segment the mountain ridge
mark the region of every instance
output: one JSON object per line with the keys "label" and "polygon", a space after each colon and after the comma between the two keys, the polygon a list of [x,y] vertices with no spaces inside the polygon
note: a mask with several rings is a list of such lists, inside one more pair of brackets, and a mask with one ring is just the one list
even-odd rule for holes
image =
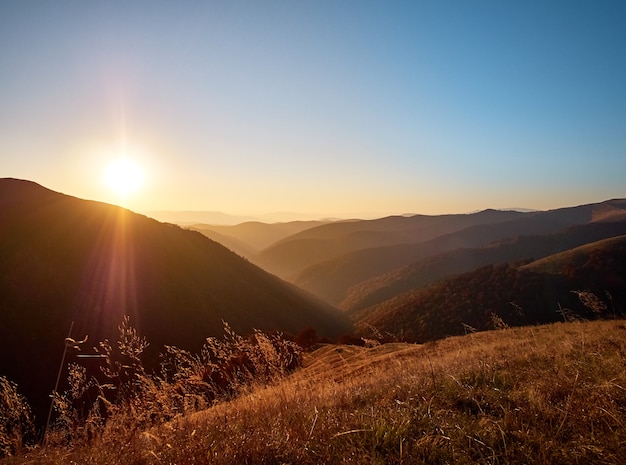
{"label": "mountain ridge", "polygon": [[603,221],[573,226],[555,234],[536,236],[519,236],[514,239],[495,242],[479,248],[463,248],[432,256],[367,280],[349,288],[344,299],[339,304],[339,308],[351,312],[377,304],[396,295],[426,286],[440,279],[490,264],[499,264],[527,258],[537,259],[592,242],[626,233],[626,221],[616,222]]}
{"label": "mountain ridge", "polygon": [[514,212],[504,212],[489,209],[473,214],[439,215],[390,216],[373,220],[352,220],[340,221],[305,230],[295,235],[290,236],[262,251],[259,255],[257,263],[266,269],[286,279],[293,280],[308,268],[316,265],[325,260],[337,259],[345,254],[368,248],[383,247],[418,242],[434,238],[440,235],[460,230],[472,225],[502,221],[520,217],[524,213]]}
{"label": "mountain ridge", "polygon": [[424,242],[360,249],[330,260],[320,261],[306,269],[293,279],[294,283],[336,306],[344,299],[349,288],[367,280],[432,256],[462,248],[474,248],[484,246],[491,242],[524,235],[536,235],[553,234],[571,226],[593,222],[601,222],[598,218],[594,219],[594,211],[614,206],[616,210],[626,210],[626,202],[621,198],[598,203],[523,214],[517,218],[497,223],[474,225],[461,230],[439,236]]}
{"label": "mountain ridge", "polygon": [[[28,393],[35,392],[40,402],[31,402],[39,414],[51,390],[67,332],[74,321],[72,337],[82,338],[88,334],[91,346],[106,338],[116,341],[118,325],[127,314],[132,325],[154,345],[150,350],[158,351],[165,344],[192,350],[198,350],[207,336],[222,336],[224,320],[241,335],[256,329],[267,331],[275,330],[296,333],[312,326],[319,334],[333,337],[351,330],[351,324],[338,310],[300,289],[266,272],[199,233],[158,221],[116,206],[61,194],[32,182],[8,178],[0,180],[0,344],[0,373],[8,376]],[[30,374],[34,370],[42,374],[37,381]]]}
{"label": "mountain ridge", "polygon": [[[427,341],[464,333],[469,328],[476,330],[494,329],[494,325],[511,326],[534,325],[566,320],[609,318],[623,317],[626,313],[626,234],[589,243],[537,260],[526,260],[495,265],[490,264],[465,273],[445,278],[426,287],[405,292],[373,306],[355,311],[351,314],[361,334],[369,334],[372,327],[383,333],[389,332],[410,340]],[[596,307],[590,306],[588,302],[596,302]],[[586,300],[580,296],[591,296]]]}

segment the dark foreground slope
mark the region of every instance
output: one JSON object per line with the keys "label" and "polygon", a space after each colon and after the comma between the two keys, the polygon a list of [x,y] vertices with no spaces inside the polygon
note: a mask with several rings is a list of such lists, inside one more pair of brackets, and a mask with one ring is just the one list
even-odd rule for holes
{"label": "dark foreground slope", "polygon": [[[197,350],[208,335],[222,335],[222,320],[227,321],[236,332],[245,333],[255,328],[268,331],[276,329],[294,333],[311,326],[321,334],[332,336],[349,330],[349,325],[338,311],[262,270],[198,233],[153,220],[118,207],[59,194],[27,181],[1,179],[0,184],[0,365],[0,373],[18,383],[24,393],[46,396],[52,389],[63,347],[63,342],[73,321],[73,338],[89,337],[89,347],[105,337],[116,340],[117,328],[124,315],[129,315],[133,326],[150,341],[155,351],[167,344]],[[38,411],[37,399],[29,399]]]}
{"label": "dark foreground slope", "polygon": [[366,335],[372,327],[410,340],[425,341],[463,333],[469,330],[484,330],[506,325],[515,326],[578,319],[610,318],[623,316],[626,311],[626,235],[589,244],[527,264],[490,265],[442,281],[420,290],[406,293],[376,305],[350,314]]}

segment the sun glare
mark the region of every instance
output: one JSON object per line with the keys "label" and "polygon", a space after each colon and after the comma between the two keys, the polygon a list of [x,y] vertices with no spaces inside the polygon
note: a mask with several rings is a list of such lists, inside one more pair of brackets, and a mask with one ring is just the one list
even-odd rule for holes
{"label": "sun glare", "polygon": [[108,186],[118,194],[124,197],[137,191],[143,185],[144,175],[142,169],[137,163],[130,159],[125,157],[121,157],[110,162],[107,167],[105,173],[105,181]]}

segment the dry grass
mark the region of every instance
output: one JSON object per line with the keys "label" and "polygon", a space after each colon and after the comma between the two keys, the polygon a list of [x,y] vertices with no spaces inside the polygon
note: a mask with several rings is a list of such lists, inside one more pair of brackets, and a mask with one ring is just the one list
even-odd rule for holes
{"label": "dry grass", "polygon": [[16,453],[20,449],[23,438],[34,435],[34,429],[30,409],[24,398],[18,393],[17,386],[4,377],[0,376],[0,457],[7,455]]}
{"label": "dry grass", "polygon": [[595,463],[626,464],[626,326],[623,321],[600,321],[584,323],[566,323],[471,334],[421,345],[390,344],[369,348],[345,346],[324,346],[306,357],[304,367],[289,377],[270,386],[253,388],[236,398],[145,431],[122,431],[94,440],[91,445],[69,450],[60,447],[34,451],[7,460],[8,464],[27,463],[54,464],[69,463],[92,464],[306,464],[331,463],[387,464],[452,463]]}

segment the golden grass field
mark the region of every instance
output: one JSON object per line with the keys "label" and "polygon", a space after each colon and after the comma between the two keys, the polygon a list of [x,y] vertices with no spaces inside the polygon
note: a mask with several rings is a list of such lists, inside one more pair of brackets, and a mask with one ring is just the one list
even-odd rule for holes
{"label": "golden grass field", "polygon": [[271,385],[251,387],[237,397],[144,431],[133,427],[132,416],[116,418],[97,439],[68,448],[61,445],[30,449],[3,461],[8,464],[335,464],[421,464],[467,463],[626,464],[626,321],[604,321],[563,323],[469,334],[419,345],[389,344],[368,347],[325,345],[306,355],[301,369]]}

